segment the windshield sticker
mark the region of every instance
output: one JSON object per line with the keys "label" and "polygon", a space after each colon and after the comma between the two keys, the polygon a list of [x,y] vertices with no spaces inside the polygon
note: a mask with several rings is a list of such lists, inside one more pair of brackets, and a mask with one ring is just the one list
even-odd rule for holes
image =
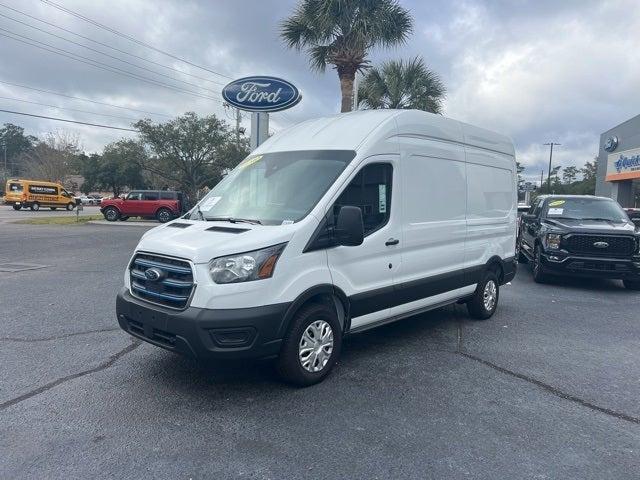
{"label": "windshield sticker", "polygon": [[220,201],[222,197],[216,196],[206,199],[200,206],[200,210],[203,211],[208,211],[212,208]]}
{"label": "windshield sticker", "polygon": [[563,205],[565,202],[565,200],[557,200],[549,203],[549,206],[552,207],[557,207]]}
{"label": "windshield sticker", "polygon": [[248,158],[239,165],[239,168],[245,168],[250,166],[260,161],[263,156],[264,155],[257,155],[259,156],[250,157]]}
{"label": "windshield sticker", "polygon": [[386,184],[379,184],[379,213],[386,213],[387,209],[386,200]]}
{"label": "windshield sticker", "polygon": [[559,216],[563,214],[564,209],[562,208],[549,208],[548,213],[548,215],[557,215]]}
{"label": "windshield sticker", "polygon": [[293,222],[295,221],[286,219],[284,220],[283,220],[281,225],[289,225],[295,223]]}

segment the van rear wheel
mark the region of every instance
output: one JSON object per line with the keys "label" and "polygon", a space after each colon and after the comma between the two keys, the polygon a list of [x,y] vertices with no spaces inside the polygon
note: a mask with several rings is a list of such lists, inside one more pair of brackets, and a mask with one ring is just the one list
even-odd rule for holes
{"label": "van rear wheel", "polygon": [[40,207],[39,203],[38,202],[34,202],[30,207],[31,210],[34,211],[39,211]]}
{"label": "van rear wheel", "polygon": [[66,205],[66,209],[67,211],[71,211],[73,210],[75,206],[74,204],[70,202]]}
{"label": "van rear wheel", "polygon": [[497,308],[499,297],[499,281],[495,272],[490,270],[485,273],[483,278],[478,284],[472,299],[467,302],[467,308],[471,317],[478,320],[485,320],[491,317],[495,312]]}
{"label": "van rear wheel", "polygon": [[340,353],[342,338],[342,330],[335,312],[332,308],[322,304],[314,303],[305,306],[298,311],[293,319],[289,330],[283,341],[282,347],[277,362],[277,369],[281,377],[286,381],[295,385],[303,387],[315,384],[323,380],[330,372],[334,366]]}

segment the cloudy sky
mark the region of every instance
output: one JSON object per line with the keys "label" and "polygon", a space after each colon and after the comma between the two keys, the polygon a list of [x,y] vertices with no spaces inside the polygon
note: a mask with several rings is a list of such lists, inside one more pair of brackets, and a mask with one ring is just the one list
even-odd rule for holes
{"label": "cloudy sky", "polygon": [[[310,73],[305,55],[285,49],[278,37],[278,23],[291,12],[296,0],[111,0],[107,1],[51,0],[64,9],[36,0],[0,0],[0,104],[3,109],[124,127],[143,115],[158,121],[192,110],[201,114],[232,115],[223,108],[219,90],[231,78],[254,74],[280,75],[296,84],[303,92],[303,101],[293,109],[272,115],[271,130],[279,130],[301,120],[339,111],[338,76],[330,69],[324,74]],[[640,112],[640,49],[637,41],[640,30],[640,7],[637,0],[484,0],[400,0],[414,15],[416,30],[406,46],[372,52],[373,64],[389,59],[422,55],[429,66],[440,74],[448,89],[444,115],[502,132],[514,138],[519,160],[527,166],[526,177],[538,178],[548,159],[547,141],[562,143],[554,153],[554,164],[580,166],[597,154],[600,133]],[[0,112],[0,123],[9,122],[24,126],[29,133],[38,135],[57,130],[77,133],[86,151],[99,151],[105,144],[132,133],[61,123]],[[200,69],[108,31],[69,13],[66,9],[207,69]],[[34,88],[152,113],[147,114],[35,91]],[[71,59],[70,55],[81,55],[88,64]],[[138,56],[128,56],[104,45]],[[87,49],[65,39],[93,48]]]}

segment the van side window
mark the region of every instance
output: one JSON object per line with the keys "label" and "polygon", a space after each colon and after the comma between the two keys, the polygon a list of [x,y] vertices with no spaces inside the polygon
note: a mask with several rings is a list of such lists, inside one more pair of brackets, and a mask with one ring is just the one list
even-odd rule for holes
{"label": "van side window", "polygon": [[142,200],[147,200],[154,201],[158,200],[158,192],[153,191],[149,191],[147,192],[143,192],[142,196]]}
{"label": "van side window", "polygon": [[391,201],[392,177],[393,168],[390,164],[382,163],[374,163],[366,166],[358,173],[336,201],[334,207],[334,221],[338,220],[337,216],[342,206],[357,206],[362,210],[365,235],[369,234],[385,225],[389,221]]}

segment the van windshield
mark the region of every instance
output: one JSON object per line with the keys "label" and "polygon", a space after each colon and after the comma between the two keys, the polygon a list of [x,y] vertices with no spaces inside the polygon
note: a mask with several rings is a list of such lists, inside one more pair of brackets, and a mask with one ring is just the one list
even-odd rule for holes
{"label": "van windshield", "polygon": [[266,225],[277,225],[299,221],[307,215],[355,156],[355,151],[335,150],[303,151],[269,153],[250,156],[245,159],[204,197],[197,208],[192,211],[190,218],[194,220],[232,219],[256,221]]}
{"label": "van windshield", "polygon": [[23,185],[20,183],[9,183],[8,193],[9,192],[22,192],[23,190]]}

